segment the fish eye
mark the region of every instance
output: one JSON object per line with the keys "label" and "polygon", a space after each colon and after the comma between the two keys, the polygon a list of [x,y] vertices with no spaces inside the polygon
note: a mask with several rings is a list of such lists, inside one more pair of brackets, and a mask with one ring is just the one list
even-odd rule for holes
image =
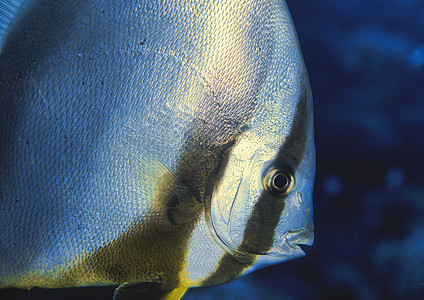
{"label": "fish eye", "polygon": [[264,174],[262,180],[265,190],[278,194],[287,194],[293,189],[294,185],[294,176],[288,171],[282,168],[272,167],[267,169]]}

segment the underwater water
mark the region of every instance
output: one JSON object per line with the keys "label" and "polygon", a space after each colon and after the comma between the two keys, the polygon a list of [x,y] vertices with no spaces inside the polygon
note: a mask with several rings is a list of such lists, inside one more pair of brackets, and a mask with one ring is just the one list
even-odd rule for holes
{"label": "underwater water", "polygon": [[[424,299],[424,163],[422,158],[424,144],[424,2],[419,0],[320,0],[287,0],[296,26],[310,78],[314,99],[317,166],[314,201],[315,242],[313,247],[305,247],[306,257],[261,270],[219,287],[190,290],[185,299]],[[103,288],[63,289],[55,291],[35,289],[30,292],[22,290],[0,290],[0,299],[111,299],[114,288]]]}

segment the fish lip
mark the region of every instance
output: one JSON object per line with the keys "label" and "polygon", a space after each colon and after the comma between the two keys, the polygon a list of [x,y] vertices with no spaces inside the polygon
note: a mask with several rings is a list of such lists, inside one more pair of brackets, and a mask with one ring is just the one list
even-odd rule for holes
{"label": "fish lip", "polygon": [[312,246],[314,239],[314,231],[309,225],[300,229],[287,232],[284,236],[280,244],[273,247],[268,253],[258,254],[259,255],[266,255],[276,257],[287,257],[289,260],[304,256],[305,256],[305,250],[299,245]]}
{"label": "fish lip", "polygon": [[285,242],[290,248],[295,249],[300,249],[299,245],[301,245],[312,246],[314,241],[314,231],[310,228],[306,227],[295,231],[292,231],[286,234],[285,238]]}

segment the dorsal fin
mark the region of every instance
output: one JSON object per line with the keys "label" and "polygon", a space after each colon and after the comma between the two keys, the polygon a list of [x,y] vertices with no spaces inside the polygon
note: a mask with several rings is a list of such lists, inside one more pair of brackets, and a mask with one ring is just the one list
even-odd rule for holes
{"label": "dorsal fin", "polygon": [[25,4],[32,1],[24,0],[4,0],[0,2],[0,54],[1,52],[7,35],[13,25],[13,22],[17,19],[18,15],[22,13],[23,8]]}

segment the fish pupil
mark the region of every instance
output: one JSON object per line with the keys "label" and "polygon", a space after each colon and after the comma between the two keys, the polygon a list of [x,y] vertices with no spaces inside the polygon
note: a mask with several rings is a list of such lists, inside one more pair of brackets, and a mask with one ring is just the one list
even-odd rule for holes
{"label": "fish pupil", "polygon": [[289,182],[288,179],[285,175],[280,173],[281,174],[276,174],[273,179],[273,185],[276,190],[281,191],[279,190],[283,190],[288,186]]}

